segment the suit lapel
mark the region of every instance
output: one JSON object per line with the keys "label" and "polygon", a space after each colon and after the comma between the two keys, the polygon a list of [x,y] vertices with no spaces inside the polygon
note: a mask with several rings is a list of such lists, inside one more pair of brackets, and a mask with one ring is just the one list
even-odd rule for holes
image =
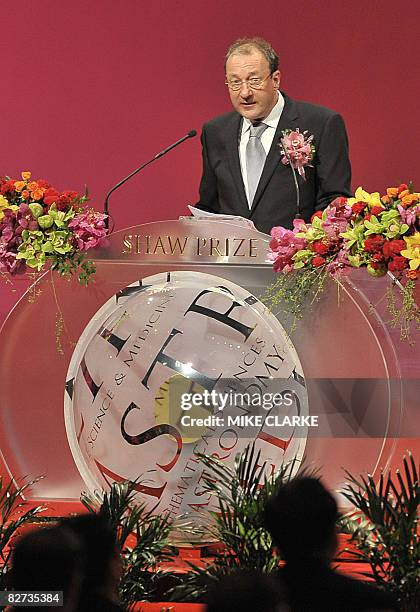
{"label": "suit lapel", "polygon": [[298,127],[296,123],[298,118],[297,108],[295,102],[289,98],[284,94],[282,94],[285,100],[285,105],[282,113],[267,157],[250,212],[253,213],[258,204],[265,189],[275,170],[281,163],[281,157],[279,144],[281,136],[281,132],[286,129],[292,129]]}
{"label": "suit lapel", "polygon": [[239,142],[242,124],[242,118],[239,114],[235,114],[231,123],[227,126],[226,133],[226,147],[228,160],[232,176],[238,195],[241,209],[240,214],[245,217],[248,217],[250,212],[244,186],[240,164],[239,151]]}

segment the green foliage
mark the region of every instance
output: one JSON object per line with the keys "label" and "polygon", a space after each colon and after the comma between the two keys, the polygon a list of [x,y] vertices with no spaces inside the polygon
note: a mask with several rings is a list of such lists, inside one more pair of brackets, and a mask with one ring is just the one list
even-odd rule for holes
{"label": "green foliage", "polygon": [[77,273],[78,271],[78,279],[80,284],[84,286],[88,285],[96,271],[96,266],[93,260],[87,259],[84,252],[74,252],[73,254],[65,257],[56,257],[51,259],[51,269],[57,271],[61,276],[68,277]]}
{"label": "green foliage", "polygon": [[400,331],[400,340],[407,341],[412,345],[414,345],[411,335],[413,324],[416,326],[417,331],[420,331],[420,309],[416,303],[414,295],[416,284],[413,280],[408,280],[405,285],[400,287],[398,292],[394,283],[387,290],[386,294],[387,300],[387,308],[391,316],[390,326],[394,327],[398,327]]}
{"label": "green foliage", "polygon": [[264,508],[269,497],[274,494],[282,483],[290,480],[297,465],[296,459],[284,465],[276,472],[268,473],[267,462],[261,462],[261,451],[256,452],[254,443],[247,447],[243,453],[237,455],[233,469],[213,456],[198,455],[206,468],[203,477],[207,490],[217,499],[218,511],[212,513],[214,521],[211,536],[225,546],[223,552],[215,558],[213,563],[202,569],[190,563],[192,570],[173,591],[171,595],[172,600],[194,601],[203,598],[209,587],[222,577],[240,569],[266,573],[270,573],[277,569],[280,558],[273,550],[271,537],[264,525]]}
{"label": "green foliage", "polygon": [[344,496],[355,506],[357,512],[344,516],[341,527],[351,536],[358,549],[353,553],[359,560],[369,563],[374,577],[379,586],[392,592],[396,595],[403,612],[414,612],[420,609],[420,562],[419,515],[420,490],[418,469],[411,454],[403,459],[403,475],[397,470],[394,476],[391,472],[386,476],[382,473],[376,484],[372,476],[356,478],[347,473],[350,481],[343,492]]}
{"label": "green foliage", "polygon": [[28,504],[24,498],[31,486],[41,479],[38,478],[18,486],[11,479],[6,483],[3,477],[0,476],[0,588],[5,589],[5,578],[10,566],[11,549],[10,546],[19,529],[25,524],[35,521],[38,515],[47,508],[39,506],[25,510],[25,508]]}
{"label": "green foliage", "polygon": [[101,500],[90,497],[86,494],[82,496],[81,501],[90,512],[97,513],[106,518],[116,534],[118,547],[121,554],[123,566],[123,573],[119,588],[120,601],[127,606],[136,601],[148,601],[153,599],[160,580],[165,573],[157,568],[161,563],[172,559],[176,554],[175,549],[169,545],[168,539],[171,527],[168,516],[153,515],[153,510],[147,510],[145,504],[138,504],[134,499],[136,483],[129,482],[113,483],[109,492],[104,494]]}
{"label": "green foliage", "polygon": [[[305,311],[319,300],[325,288],[325,286],[329,278],[333,279],[327,270],[326,264],[318,268],[304,267],[294,270],[288,273],[282,273],[278,274],[276,281],[269,287],[261,299],[266,306],[275,313],[279,312],[287,316],[292,316],[292,322],[290,326],[290,331],[295,331],[298,321],[302,319]],[[297,260],[297,265],[305,265]]]}

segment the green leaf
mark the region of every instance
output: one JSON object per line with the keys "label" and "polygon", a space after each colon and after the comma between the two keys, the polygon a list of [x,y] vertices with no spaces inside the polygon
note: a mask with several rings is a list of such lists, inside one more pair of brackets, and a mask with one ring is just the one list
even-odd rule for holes
{"label": "green leaf", "polygon": [[40,204],[36,203],[30,203],[29,205],[29,209],[30,209],[32,214],[35,219],[37,219],[42,215],[44,210],[42,206]]}
{"label": "green leaf", "polygon": [[49,215],[44,215],[40,216],[37,220],[40,227],[44,229],[50,228],[53,224],[54,220],[51,215],[47,214]]}

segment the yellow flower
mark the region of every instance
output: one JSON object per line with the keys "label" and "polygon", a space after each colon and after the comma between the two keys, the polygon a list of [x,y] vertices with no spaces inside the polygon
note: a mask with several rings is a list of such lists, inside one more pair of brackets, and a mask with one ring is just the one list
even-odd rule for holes
{"label": "yellow flower", "polygon": [[4,217],[5,216],[3,211],[6,209],[10,209],[14,211],[18,211],[18,206],[12,205],[10,205],[7,199],[2,195],[0,195],[0,220],[1,222]]}
{"label": "yellow flower", "polygon": [[21,175],[23,180],[25,181],[29,180],[31,176],[31,172],[25,171],[27,172],[22,172]]}
{"label": "yellow flower", "polygon": [[420,266],[420,232],[416,232],[413,236],[407,237],[403,237],[407,245],[407,249],[401,251],[401,255],[409,259],[410,270],[417,270]]}
{"label": "yellow flower", "polygon": [[357,202],[363,202],[367,203],[369,208],[376,206],[383,208],[383,206],[379,192],[369,193],[364,191],[362,187],[358,187],[355,193],[355,198],[348,198],[347,204],[351,206]]}

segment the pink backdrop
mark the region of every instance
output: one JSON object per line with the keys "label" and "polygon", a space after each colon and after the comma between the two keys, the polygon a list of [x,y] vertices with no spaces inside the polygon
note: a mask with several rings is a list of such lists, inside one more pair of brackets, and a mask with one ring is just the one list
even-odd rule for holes
{"label": "pink backdrop", "polygon": [[[2,3],[0,38],[1,76],[0,111],[0,174],[16,175],[22,170],[31,170],[36,178],[47,178],[59,189],[82,189],[87,184],[95,207],[101,209],[106,191],[131,170],[194,127],[199,130],[204,120],[230,109],[223,73],[223,58],[227,45],[238,36],[259,34],[270,40],[279,52],[283,75],[282,88],[291,96],[338,109],[345,118],[350,140],[354,188],[361,184],[372,191],[410,179],[420,188],[418,99],[420,94],[418,75],[418,19],[416,2],[404,0],[397,5],[394,0],[334,0],[287,2],[268,0],[228,3],[224,0],[156,0],[149,2],[142,0],[73,0],[69,3],[55,0],[16,0]],[[111,209],[118,228],[152,220],[176,218],[185,211],[185,204],[196,200],[201,168],[200,143],[197,137],[156,163],[111,198]],[[17,296],[2,285],[0,289],[0,323]]]}

